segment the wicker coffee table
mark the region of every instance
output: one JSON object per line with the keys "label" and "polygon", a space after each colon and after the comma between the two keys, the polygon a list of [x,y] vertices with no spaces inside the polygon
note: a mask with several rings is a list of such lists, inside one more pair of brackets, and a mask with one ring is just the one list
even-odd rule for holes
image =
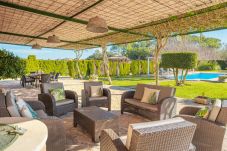
{"label": "wicker coffee table", "polygon": [[95,142],[99,142],[99,137],[103,129],[113,129],[118,135],[119,131],[118,120],[118,116],[110,112],[103,110],[98,107],[94,106],[90,106],[92,107],[84,107],[79,109],[75,109],[74,112],[74,127],[76,127],[78,123],[83,129],[84,129],[92,136],[92,140]]}

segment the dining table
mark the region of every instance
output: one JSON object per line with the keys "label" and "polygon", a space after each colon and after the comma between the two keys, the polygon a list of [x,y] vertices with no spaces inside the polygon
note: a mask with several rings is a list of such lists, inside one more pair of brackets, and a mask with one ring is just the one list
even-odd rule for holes
{"label": "dining table", "polygon": [[41,78],[41,74],[43,73],[33,73],[29,75],[30,78],[35,79],[35,86],[38,87],[39,81]]}

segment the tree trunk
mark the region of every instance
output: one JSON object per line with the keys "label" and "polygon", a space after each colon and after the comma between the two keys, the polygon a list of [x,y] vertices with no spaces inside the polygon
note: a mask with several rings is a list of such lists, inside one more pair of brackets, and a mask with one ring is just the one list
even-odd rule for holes
{"label": "tree trunk", "polygon": [[160,36],[156,37],[156,39],[157,41],[154,53],[154,67],[155,75],[156,85],[159,85],[159,58],[158,58],[160,54],[161,49],[166,45],[168,38],[169,37],[165,37]]}
{"label": "tree trunk", "polygon": [[176,68],[176,75],[175,80],[177,86],[179,83],[178,76],[179,70],[180,69]]}
{"label": "tree trunk", "polygon": [[155,81],[156,85],[159,85],[159,59],[158,59],[160,51],[159,47],[159,43],[157,39],[157,43],[154,54],[154,69]]}
{"label": "tree trunk", "polygon": [[106,75],[108,79],[109,84],[110,84],[111,86],[112,82],[109,72],[109,63],[107,53],[107,47],[106,46],[102,46],[103,57],[103,61],[104,69]]}
{"label": "tree trunk", "polygon": [[155,73],[156,85],[159,85],[159,64],[158,53],[155,59]]}
{"label": "tree trunk", "polygon": [[76,62],[76,66],[79,78],[82,80],[83,79],[81,74],[78,62],[78,59]]}
{"label": "tree trunk", "polygon": [[186,69],[182,83],[185,84],[187,73],[188,75],[188,69]]}

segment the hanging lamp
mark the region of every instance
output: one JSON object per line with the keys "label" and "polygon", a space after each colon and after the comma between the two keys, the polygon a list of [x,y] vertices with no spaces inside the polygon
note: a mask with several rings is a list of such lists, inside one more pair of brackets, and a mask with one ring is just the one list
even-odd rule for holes
{"label": "hanging lamp", "polygon": [[59,36],[53,35],[51,37],[50,35],[47,39],[47,43],[60,43],[61,42],[59,38],[57,37]]}
{"label": "hanging lamp", "polygon": [[41,49],[42,47],[37,43],[32,45],[32,49]]}
{"label": "hanging lamp", "polygon": [[96,33],[103,33],[108,32],[108,27],[105,20],[104,19],[97,16],[96,17],[90,18],[86,28],[88,31]]}

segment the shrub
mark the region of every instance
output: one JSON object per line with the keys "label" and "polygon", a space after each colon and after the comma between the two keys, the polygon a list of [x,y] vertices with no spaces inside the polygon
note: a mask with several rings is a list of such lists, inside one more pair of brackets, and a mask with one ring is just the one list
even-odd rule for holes
{"label": "shrub", "polygon": [[134,60],[132,61],[131,62],[131,73],[134,75],[139,75],[139,65],[140,65],[139,61]]}
{"label": "shrub", "polygon": [[202,71],[207,70],[220,70],[221,68],[219,64],[217,62],[213,61],[211,62],[204,62],[199,65],[198,66],[198,70]]}
{"label": "shrub", "polygon": [[227,61],[223,60],[218,60],[217,62],[220,66],[222,70],[226,70],[227,68]]}
{"label": "shrub", "polygon": [[16,56],[12,53],[5,50],[6,49],[1,49],[0,52],[0,69],[1,67],[0,74],[0,79],[12,78],[16,78],[23,75],[25,70],[25,61],[21,59],[17,56]]}
{"label": "shrub", "polygon": [[76,71],[74,67],[74,62],[72,61],[68,61],[67,63],[68,67],[69,75],[74,78],[76,76],[76,72],[74,71]]}
{"label": "shrub", "polygon": [[[195,53],[185,52],[181,52],[183,53],[166,53],[162,54],[162,61],[161,63],[162,67],[167,68],[172,68],[174,72],[175,82],[176,80],[176,85],[183,83],[184,83],[188,72],[188,69],[192,69],[196,67],[197,63],[197,54]],[[179,73],[179,69],[183,70],[182,71],[181,80],[179,81],[178,77]]]}
{"label": "shrub", "polygon": [[29,58],[25,60],[26,62],[26,67],[25,71],[26,73],[35,72],[39,70],[39,61],[35,59],[37,58],[33,55],[31,55],[27,57]]}
{"label": "shrub", "polygon": [[146,60],[142,60],[141,62],[140,60],[141,70],[141,74],[147,74],[148,62]]}

